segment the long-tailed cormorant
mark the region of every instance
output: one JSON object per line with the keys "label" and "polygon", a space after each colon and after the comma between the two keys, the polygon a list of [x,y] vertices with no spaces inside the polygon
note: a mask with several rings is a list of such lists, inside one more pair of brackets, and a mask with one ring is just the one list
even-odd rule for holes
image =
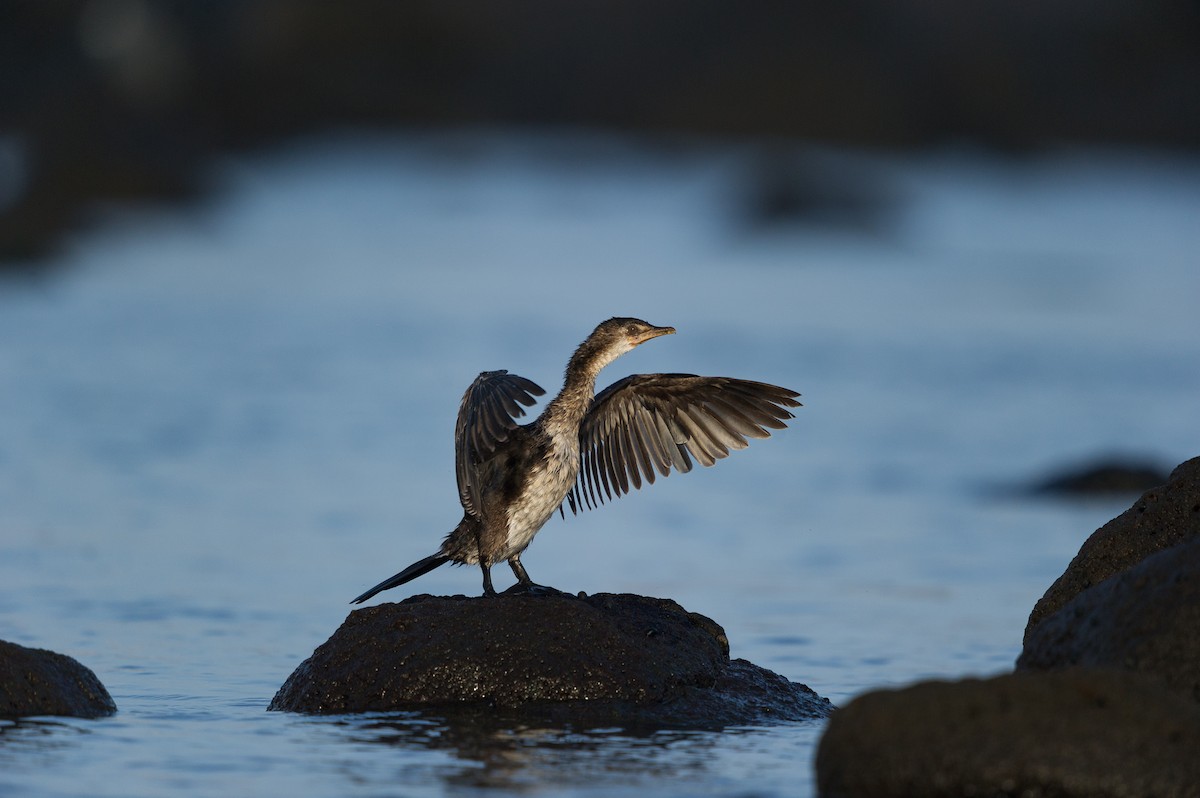
{"label": "long-tailed cormorant", "polygon": [[521,586],[536,589],[519,557],[548,519],[567,502],[574,514],[621,495],[675,469],[690,472],[693,458],[706,467],[747,445],[747,437],[764,438],[794,416],[786,409],[799,406],[798,393],[775,385],[739,379],[678,374],[628,375],[595,396],[595,379],[605,365],[650,339],[675,332],[673,327],[657,327],[635,318],[613,318],[601,323],[576,350],[566,367],[564,387],[532,424],[520,425],[516,420],[546,391],[533,382],[503,370],[482,372],[465,392],[459,410],[455,433],[457,485],[465,516],[437,551],[353,599],[360,604],[380,592],[401,585],[449,562],[480,565],[485,595],[495,595],[489,568],[507,560]]}

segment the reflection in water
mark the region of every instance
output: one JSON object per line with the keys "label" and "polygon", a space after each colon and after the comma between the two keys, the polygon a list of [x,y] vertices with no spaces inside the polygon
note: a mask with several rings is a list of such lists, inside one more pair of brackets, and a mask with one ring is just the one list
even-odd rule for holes
{"label": "reflection in water", "polygon": [[[432,774],[446,784],[461,787],[531,790],[550,785],[634,784],[663,778],[712,781],[721,777],[718,748],[731,748],[731,738],[737,738],[740,750],[771,749],[782,732],[795,740],[814,740],[823,722],[786,723],[771,727],[737,727],[698,731],[689,729],[596,727],[576,729],[569,724],[524,719],[486,708],[437,714],[409,713],[350,720],[311,719],[314,724],[335,724],[347,732],[345,740],[358,744],[381,744],[407,750],[438,751],[449,753],[453,761],[433,768]],[[806,761],[796,763],[797,774],[806,767]]]}
{"label": "reflection in water", "polygon": [[21,768],[39,767],[44,768],[58,767],[64,761],[64,757],[73,756],[77,749],[80,738],[91,733],[87,725],[93,721],[77,723],[61,720],[35,719],[0,719],[0,795],[18,794],[17,790],[9,793],[5,777],[18,763]]}
{"label": "reflection in water", "polygon": [[52,747],[64,745],[64,736],[58,732],[67,730],[80,734],[86,734],[86,729],[60,721],[29,719],[0,719],[0,743],[7,747],[28,744],[32,742],[39,743],[38,747]]}

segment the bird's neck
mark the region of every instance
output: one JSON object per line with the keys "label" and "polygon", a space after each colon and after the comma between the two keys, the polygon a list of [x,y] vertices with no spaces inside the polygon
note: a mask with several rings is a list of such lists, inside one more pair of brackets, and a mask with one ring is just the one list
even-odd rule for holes
{"label": "bird's neck", "polygon": [[595,392],[595,381],[601,369],[615,357],[603,351],[596,351],[585,342],[573,355],[567,366],[562,390],[546,408],[544,425],[551,434],[564,434],[574,438],[578,433],[578,427],[590,408]]}

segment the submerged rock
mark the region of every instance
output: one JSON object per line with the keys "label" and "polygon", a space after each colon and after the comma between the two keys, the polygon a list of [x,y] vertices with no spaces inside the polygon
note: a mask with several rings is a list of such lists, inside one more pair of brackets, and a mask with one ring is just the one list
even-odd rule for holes
{"label": "submerged rock", "polygon": [[817,783],[821,795],[866,798],[873,796],[1048,796],[1094,798],[1109,796],[1200,796],[1200,709],[1149,677],[1136,673],[1074,669],[1049,673],[1010,674],[989,679],[923,683],[898,690],[880,690],[862,695],[834,713],[816,752]]}
{"label": "submerged rock", "polygon": [[48,650],[28,648],[5,641],[0,641],[0,717],[12,718],[36,716],[71,716],[93,718],[116,713],[116,706],[107,691],[92,671],[71,657]]}
{"label": "submerged rock", "polygon": [[1162,550],[1200,537],[1200,458],[1193,458],[1175,468],[1166,484],[1146,492],[1126,511],[1092,534],[1060,577],[1037,603],[1030,616],[1025,633],[1026,642],[1037,625],[1061,609],[1078,594],[1142,561],[1146,557]]}
{"label": "submerged rock", "polygon": [[1170,475],[1155,463],[1128,458],[1109,458],[1098,460],[1072,468],[1066,468],[1045,477],[1028,487],[1027,492],[1037,495],[1054,496],[1102,497],[1138,494],[1162,485],[1168,481]]}
{"label": "submerged rock", "polygon": [[492,598],[415,596],[397,604],[385,604],[354,611],[332,637],[297,668],[274,697],[269,709],[316,714],[482,707],[582,723],[631,722],[694,726],[825,717],[832,705],[807,688],[742,660],[730,661],[725,633],[713,620],[685,610],[673,601],[625,594],[555,595],[508,595]]}

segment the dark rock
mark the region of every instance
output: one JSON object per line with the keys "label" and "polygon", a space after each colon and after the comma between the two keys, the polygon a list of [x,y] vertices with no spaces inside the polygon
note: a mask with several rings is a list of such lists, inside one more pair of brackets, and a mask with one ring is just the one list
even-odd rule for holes
{"label": "dark rock", "polygon": [[1025,640],[1040,622],[1057,612],[1076,595],[1140,562],[1149,555],[1200,536],[1200,458],[1195,458],[1178,465],[1165,485],[1145,492],[1129,509],[1093,533],[1064,572],[1047,591],[1032,611],[1025,632]]}
{"label": "dark rock", "polygon": [[1052,475],[1034,484],[1029,491],[1035,495],[1060,496],[1099,497],[1140,493],[1160,486],[1168,481],[1169,475],[1162,469],[1153,464],[1113,459],[1098,462]]}
{"label": "dark rock", "polygon": [[923,683],[902,689],[866,693],[834,713],[818,748],[816,763],[818,789],[822,796],[1088,796],[1157,796],[1161,798],[1200,796],[1200,709],[1149,677],[1133,673],[1074,669],[1047,673],[1021,673],[980,680]]}
{"label": "dark rock", "polygon": [[1178,466],[1165,485],[1146,492],[1130,509],[1095,532],[1031,613],[1017,673],[988,679],[924,683],[900,690],[868,692],[834,713],[819,746],[816,762],[819,791],[826,796],[961,795],[1048,796],[1200,796],[1200,704],[1180,698],[1182,692],[1200,701],[1200,527],[1200,458]]}
{"label": "dark rock", "polygon": [[623,721],[687,726],[825,717],[832,706],[810,690],[742,660],[730,662],[724,630],[708,618],[688,612],[672,601],[631,595],[598,594],[590,597],[557,594],[546,596],[512,595],[490,598],[415,596],[397,604],[385,604],[352,612],[335,634],[294,671],[272,700],[270,709],[316,714],[446,708],[513,711],[583,723]]}
{"label": "dark rock", "polygon": [[886,185],[886,177],[864,165],[862,160],[795,148],[765,145],[754,151],[746,170],[744,212],[746,227],[759,230],[794,225],[814,225],[826,229],[835,228],[873,233],[885,230],[899,198]]}
{"label": "dark rock", "polygon": [[1028,632],[1023,651],[1017,663],[1018,669],[1050,669],[1076,665],[1132,670],[1158,675],[1170,685],[1200,701],[1200,591],[1200,538],[1153,555],[1137,565],[1072,598],[1064,607]]}
{"label": "dark rock", "polygon": [[93,672],[69,656],[46,650],[27,648],[10,642],[0,641],[0,717],[11,718],[37,716],[70,716],[94,718],[113,714],[116,710],[115,703]]}

